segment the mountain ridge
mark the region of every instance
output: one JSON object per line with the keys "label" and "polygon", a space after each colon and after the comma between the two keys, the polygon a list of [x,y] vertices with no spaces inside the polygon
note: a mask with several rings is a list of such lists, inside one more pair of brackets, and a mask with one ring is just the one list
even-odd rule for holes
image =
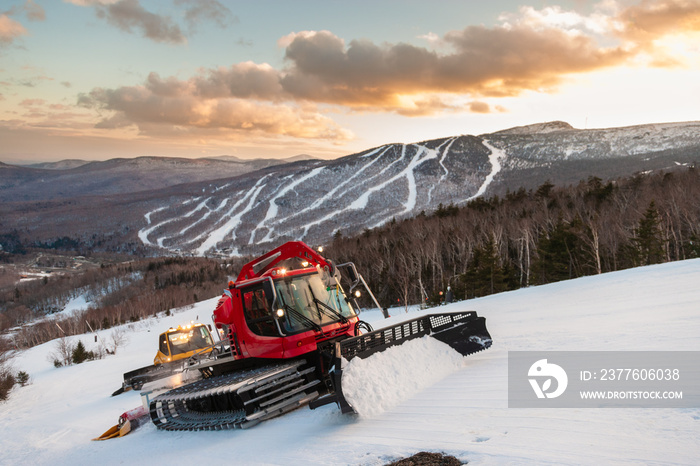
{"label": "mountain ridge", "polygon": [[[90,200],[64,197],[65,201],[54,200],[49,213],[40,200],[27,199],[24,203],[7,202],[0,210],[14,227],[32,228],[29,222],[51,222],[51,232],[33,228],[35,237],[77,236],[94,247],[131,248],[149,254],[246,254],[289,239],[301,239],[314,243],[326,242],[335,234],[354,234],[396,219],[433,211],[441,204],[460,204],[483,195],[502,195],[520,188],[531,189],[544,183],[571,184],[592,176],[606,179],[657,170],[672,170],[696,164],[700,159],[700,122],[651,124],[620,128],[581,130],[562,122],[547,122],[477,136],[462,135],[408,144],[387,144],[332,160],[307,160],[259,168],[245,173],[199,181],[190,176],[185,183],[123,193],[116,197],[93,195]],[[94,231],[110,237],[98,246]]]}

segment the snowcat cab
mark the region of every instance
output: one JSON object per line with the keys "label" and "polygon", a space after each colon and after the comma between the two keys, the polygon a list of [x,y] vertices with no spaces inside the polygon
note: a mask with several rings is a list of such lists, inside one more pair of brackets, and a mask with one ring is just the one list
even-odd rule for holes
{"label": "snowcat cab", "polygon": [[157,353],[154,359],[154,365],[158,365],[189,358],[197,354],[210,354],[213,348],[214,342],[208,328],[204,324],[198,323],[190,323],[190,324],[169,329],[159,336],[159,345]]}
{"label": "snowcat cab", "polygon": [[315,352],[322,342],[356,335],[359,319],[351,302],[346,296],[340,282],[337,268],[302,242],[289,242],[243,267],[236,281],[231,283],[217,305],[213,317],[216,327],[222,329],[229,342],[232,354],[237,359],[255,358],[276,359],[287,359]]}

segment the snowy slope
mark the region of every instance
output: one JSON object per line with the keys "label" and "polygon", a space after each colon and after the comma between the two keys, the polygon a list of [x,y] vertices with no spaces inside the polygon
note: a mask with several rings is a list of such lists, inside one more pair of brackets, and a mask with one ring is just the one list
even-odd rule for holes
{"label": "snowy slope", "polygon": [[[363,416],[343,416],[334,405],[314,411],[302,409],[244,431],[183,433],[159,432],[150,423],[124,438],[103,442],[89,441],[115,423],[120,413],[139,404],[139,394],[130,392],[111,398],[110,393],[120,386],[122,372],[148,364],[155,352],[156,334],[168,326],[198,317],[206,322],[216,300],[206,301],[170,317],[135,324],[127,346],[103,360],[56,370],[46,358],[54,344],[46,344],[18,355],[14,365],[30,373],[32,385],[14,390],[10,402],[0,405],[0,464],[185,464],[216,463],[256,465],[306,464],[313,465],[363,464],[378,465],[425,450],[443,451],[471,464],[697,464],[700,453],[700,409],[507,409],[507,356],[509,350],[700,350],[700,258],[590,277],[455,303],[440,310],[475,310],[486,318],[495,346],[457,362],[429,381],[428,387],[412,394],[403,389],[374,391],[381,408]],[[378,326],[382,323],[379,312],[366,312],[362,317]],[[407,355],[397,352],[385,364],[388,371]],[[397,309],[391,322],[417,316]],[[83,342],[92,344],[92,337],[83,336]]]}

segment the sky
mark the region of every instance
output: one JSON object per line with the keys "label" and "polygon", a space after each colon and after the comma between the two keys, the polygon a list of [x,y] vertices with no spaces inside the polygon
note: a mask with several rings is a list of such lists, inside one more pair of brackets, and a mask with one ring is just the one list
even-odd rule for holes
{"label": "sky", "polygon": [[390,143],[408,143],[463,134],[477,135],[539,122],[562,120],[577,128],[603,128],[667,122],[700,120],[700,0],[521,0],[442,0],[435,2],[412,0],[266,0],[254,1],[184,0],[0,0],[0,162],[22,164],[70,159],[103,160],[119,157],[164,156],[197,158],[223,155],[282,158],[305,154],[328,160]]}

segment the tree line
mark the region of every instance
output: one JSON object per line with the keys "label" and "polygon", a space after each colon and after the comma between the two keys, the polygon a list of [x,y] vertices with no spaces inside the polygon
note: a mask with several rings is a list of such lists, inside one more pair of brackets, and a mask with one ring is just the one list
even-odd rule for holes
{"label": "tree line", "polygon": [[[80,334],[146,318],[163,311],[184,306],[220,295],[235,267],[241,268],[237,261],[224,261],[208,258],[192,258],[167,257],[147,260],[141,260],[94,269],[78,275],[49,277],[25,283],[2,294],[0,302],[0,324],[2,332],[12,329],[14,347],[27,348],[64,336]],[[69,316],[42,319],[64,307],[68,299],[81,295],[86,296],[90,305],[87,310],[76,312]]]}
{"label": "tree line", "polygon": [[557,187],[548,182],[533,190],[519,189],[502,197],[478,198],[462,206],[440,205],[436,211],[401,221],[392,220],[389,224],[349,237],[336,233],[327,255],[341,262],[353,261],[383,304],[399,305],[441,301],[441,293],[450,285],[457,299],[467,299],[504,291],[638,266],[685,259],[700,256],[700,173],[692,167],[678,171],[640,175],[607,181],[592,177],[573,186]]}

